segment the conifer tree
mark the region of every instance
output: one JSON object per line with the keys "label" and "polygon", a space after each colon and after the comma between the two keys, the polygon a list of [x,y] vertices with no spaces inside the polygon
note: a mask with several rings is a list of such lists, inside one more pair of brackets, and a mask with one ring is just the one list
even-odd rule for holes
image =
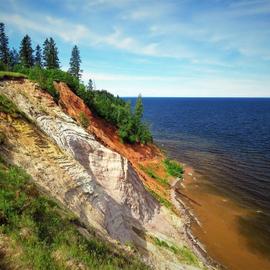
{"label": "conifer tree", "polygon": [[90,92],[91,91],[95,88],[93,88],[93,83],[92,79],[89,79],[87,88]]}
{"label": "conifer tree", "polygon": [[8,38],[6,34],[5,33],[5,27],[4,23],[1,22],[0,25],[0,60],[3,64],[8,65],[9,65],[10,56],[9,53],[8,42]]}
{"label": "conifer tree", "polygon": [[25,66],[26,67],[31,67],[35,64],[34,63],[33,51],[31,43],[31,39],[27,34],[22,40],[21,42],[19,56],[20,54],[20,60],[21,64]]}
{"label": "conifer tree", "polygon": [[70,61],[70,67],[68,72],[72,75],[76,77],[78,79],[80,79],[82,70],[80,70],[80,65],[81,61],[79,49],[78,49],[77,45],[75,45],[72,50]]}
{"label": "conifer tree", "polygon": [[35,65],[41,67],[42,67],[42,53],[40,45],[39,44],[36,46],[35,53]]}
{"label": "conifer tree", "polygon": [[141,119],[143,115],[143,108],[142,97],[140,93],[139,95],[136,102],[134,114],[134,118],[136,123],[140,123]]}
{"label": "conifer tree", "polygon": [[9,54],[10,54],[10,66],[13,67],[18,64],[19,64],[19,59],[20,61],[19,53],[15,50],[17,49],[12,48],[12,49]]}
{"label": "conifer tree", "polygon": [[46,39],[43,45],[43,58],[44,66],[48,69],[59,68],[60,64],[59,66],[58,50],[54,41],[53,38],[49,38],[51,39]]}

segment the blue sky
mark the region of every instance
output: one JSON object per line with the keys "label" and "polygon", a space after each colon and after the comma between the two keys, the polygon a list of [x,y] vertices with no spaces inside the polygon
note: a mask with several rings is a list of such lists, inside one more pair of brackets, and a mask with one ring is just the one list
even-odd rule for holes
{"label": "blue sky", "polygon": [[103,88],[121,96],[135,96],[140,93],[144,96],[212,96],[216,97],[227,96],[257,96],[270,97],[270,0],[241,0],[237,1],[217,0],[135,0],[77,0],[48,1],[7,0],[0,2],[0,20],[6,24],[6,30],[10,40],[10,46],[19,47],[20,40],[27,33],[31,36],[33,45],[42,44],[45,38],[51,36],[55,39],[60,53],[60,59],[62,68],[67,70],[72,46],[77,43],[81,52],[83,75],[84,82],[93,77],[98,89]]}

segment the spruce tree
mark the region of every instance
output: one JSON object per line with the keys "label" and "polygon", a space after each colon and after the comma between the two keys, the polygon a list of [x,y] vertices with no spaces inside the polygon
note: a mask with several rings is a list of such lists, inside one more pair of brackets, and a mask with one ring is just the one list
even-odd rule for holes
{"label": "spruce tree", "polygon": [[142,97],[140,93],[139,95],[136,102],[134,114],[134,118],[136,123],[140,123],[141,119],[143,115],[143,108]]}
{"label": "spruce tree", "polygon": [[49,38],[51,39],[46,39],[43,45],[43,58],[44,66],[48,69],[59,68],[59,61],[58,54],[58,50],[54,41],[53,38]]}
{"label": "spruce tree", "polygon": [[41,67],[42,67],[42,53],[40,45],[39,44],[36,46],[35,53],[35,65]]}
{"label": "spruce tree", "polygon": [[5,33],[5,27],[4,23],[1,22],[0,25],[0,60],[3,64],[8,65],[9,65],[10,56],[9,53],[8,42],[8,38],[6,34]]}
{"label": "spruce tree", "polygon": [[93,83],[92,79],[89,79],[87,88],[90,92],[91,91],[95,88],[93,88]]}
{"label": "spruce tree", "polygon": [[27,35],[22,39],[20,47],[20,53],[19,51],[20,57],[20,61],[23,66],[27,67],[31,67],[35,64],[34,63],[33,51],[31,43],[31,38]]}
{"label": "spruce tree", "polygon": [[10,54],[10,66],[13,67],[18,64],[19,64],[19,59],[20,61],[19,53],[15,50],[17,49],[12,48],[12,49],[9,54]]}
{"label": "spruce tree", "polygon": [[80,70],[80,64],[81,62],[79,49],[78,49],[77,45],[75,45],[72,50],[70,61],[70,67],[68,72],[72,75],[78,79],[80,79],[82,70]]}

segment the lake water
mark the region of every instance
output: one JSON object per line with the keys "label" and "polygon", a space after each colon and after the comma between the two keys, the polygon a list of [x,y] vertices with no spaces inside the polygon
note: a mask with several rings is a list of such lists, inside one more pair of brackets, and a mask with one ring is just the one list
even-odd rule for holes
{"label": "lake water", "polygon": [[[198,215],[202,214],[202,218],[205,228],[215,228],[208,223],[216,218],[216,227],[219,221],[214,208],[218,203],[214,202],[210,196],[220,196],[224,202],[231,201],[217,211],[225,213],[217,235],[211,235],[213,229],[209,229],[208,238],[194,228],[201,237],[202,241],[209,242],[209,248],[214,256],[230,269],[252,269],[251,265],[260,267],[256,269],[270,269],[270,137],[270,99],[256,98],[247,99],[243,98],[144,98],[144,118],[149,123],[156,142],[168,151],[169,156],[186,163],[193,167],[200,180],[196,185],[197,191],[192,193],[192,187],[190,194],[205,202],[205,208],[209,209],[208,213],[198,210]],[[226,234],[231,235],[232,240],[237,235],[243,238],[237,242],[243,242],[237,249],[246,249],[246,254],[239,254],[237,250],[228,257],[238,256],[238,262],[242,255],[244,262],[237,267],[236,258],[222,258],[222,248],[230,249],[233,241],[226,244],[227,239]],[[213,237],[218,239],[217,247],[210,246]],[[213,216],[208,216],[212,206]],[[226,211],[225,206],[228,210],[228,216],[225,216]],[[261,258],[262,265],[256,258]],[[134,104],[135,98],[130,101]],[[219,248],[221,253],[217,254]],[[234,231],[234,235],[229,232]]]}

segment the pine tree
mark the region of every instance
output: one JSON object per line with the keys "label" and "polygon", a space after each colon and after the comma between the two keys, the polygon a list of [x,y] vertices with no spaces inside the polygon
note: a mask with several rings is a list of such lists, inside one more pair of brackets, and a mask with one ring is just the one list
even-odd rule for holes
{"label": "pine tree", "polygon": [[39,44],[36,46],[35,53],[35,65],[41,67],[42,67],[42,53],[40,45]]}
{"label": "pine tree", "polygon": [[35,64],[34,63],[33,51],[31,43],[31,38],[27,35],[22,39],[20,47],[20,53],[19,51],[20,56],[20,60],[21,64],[25,66],[26,67],[31,67]]}
{"label": "pine tree", "polygon": [[87,89],[90,91],[94,90],[93,86],[93,82],[92,79],[89,79]]}
{"label": "pine tree", "polygon": [[8,38],[6,34],[5,33],[5,27],[4,23],[1,22],[0,25],[0,60],[3,64],[8,65],[9,65],[10,56],[9,53],[8,42]]}
{"label": "pine tree", "polygon": [[82,70],[80,70],[80,64],[81,62],[79,49],[78,49],[77,45],[75,45],[72,50],[70,61],[70,67],[68,72],[72,75],[76,77],[78,79],[80,79]]}
{"label": "pine tree", "polygon": [[19,56],[18,51],[17,53],[16,49],[12,48],[12,49],[9,54],[10,54],[10,66],[13,67],[18,64],[19,64],[20,57]]}
{"label": "pine tree", "polygon": [[50,40],[46,39],[43,45],[43,56],[44,66],[48,69],[59,68],[59,61],[58,54],[58,50],[54,41],[53,38],[48,39]]}
{"label": "pine tree", "polygon": [[143,115],[143,108],[142,97],[140,93],[139,95],[136,102],[134,114],[134,118],[136,122],[136,123],[140,123],[141,119]]}

